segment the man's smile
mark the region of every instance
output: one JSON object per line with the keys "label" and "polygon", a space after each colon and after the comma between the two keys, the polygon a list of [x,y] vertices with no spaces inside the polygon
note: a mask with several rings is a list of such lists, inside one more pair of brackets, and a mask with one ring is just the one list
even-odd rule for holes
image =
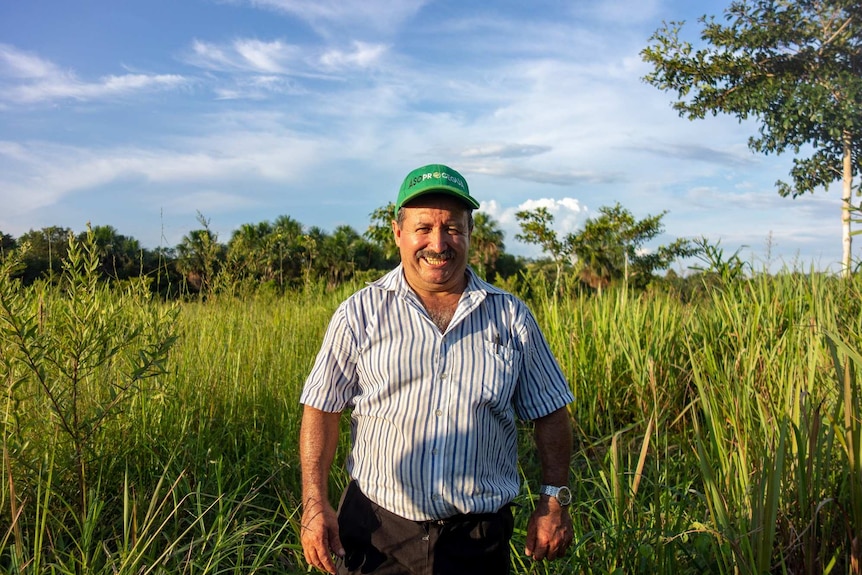
{"label": "man's smile", "polygon": [[449,250],[442,252],[435,252],[428,250],[423,250],[417,253],[417,259],[424,259],[429,265],[436,266],[443,265],[452,258],[454,254]]}

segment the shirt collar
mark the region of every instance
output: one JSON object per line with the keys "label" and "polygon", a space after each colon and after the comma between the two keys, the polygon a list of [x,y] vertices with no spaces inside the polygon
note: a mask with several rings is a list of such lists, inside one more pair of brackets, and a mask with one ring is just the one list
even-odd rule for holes
{"label": "shirt collar", "polygon": [[[400,263],[396,268],[379,279],[368,284],[383,290],[396,292],[401,295],[405,295],[412,292],[406,281],[403,271],[403,267]],[[468,266],[466,269],[467,281],[464,294],[469,297],[475,292],[479,292],[475,295],[502,295],[507,292],[483,280]]]}

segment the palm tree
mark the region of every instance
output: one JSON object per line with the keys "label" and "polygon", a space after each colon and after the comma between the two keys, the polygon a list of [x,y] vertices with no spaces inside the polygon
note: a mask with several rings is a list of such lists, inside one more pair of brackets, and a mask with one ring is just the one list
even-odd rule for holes
{"label": "palm tree", "polygon": [[190,231],[188,235],[184,236],[176,248],[178,269],[186,278],[189,284],[197,291],[205,294],[209,291],[224,258],[224,247],[218,243],[218,236],[209,229],[209,221],[198,213],[198,220],[204,228]]}
{"label": "palm tree", "polygon": [[365,238],[380,249],[384,257],[387,261],[392,262],[397,259],[399,252],[394,240],[394,235],[392,229],[392,222],[395,218],[394,202],[390,202],[386,206],[380,207],[373,211],[370,215],[370,222],[369,226],[364,234]]}
{"label": "palm tree", "polygon": [[346,225],[341,225],[330,235],[325,236],[320,243],[320,258],[318,262],[319,269],[326,274],[328,286],[334,286],[351,277],[355,270],[355,260],[356,250],[361,238],[354,229]]}
{"label": "palm tree", "polygon": [[471,250],[469,262],[481,277],[486,280],[492,280],[496,275],[496,264],[504,249],[503,239],[504,235],[497,222],[487,214],[483,212],[475,212],[474,217],[474,223],[471,238]]}
{"label": "palm tree", "polygon": [[280,215],[274,222],[269,244],[269,249],[271,256],[277,264],[278,282],[283,287],[287,281],[299,280],[302,276],[302,267],[305,249],[303,245],[303,227],[300,222],[286,215]]}
{"label": "palm tree", "polygon": [[228,245],[227,258],[234,272],[241,276],[266,281],[273,276],[272,266],[267,247],[268,239],[272,233],[272,227],[267,221],[256,224],[244,224],[234,231]]}

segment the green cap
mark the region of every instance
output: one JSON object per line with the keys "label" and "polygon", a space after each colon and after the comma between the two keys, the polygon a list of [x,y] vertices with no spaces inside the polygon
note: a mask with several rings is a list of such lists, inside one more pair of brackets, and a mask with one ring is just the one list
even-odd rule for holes
{"label": "green cap", "polygon": [[461,200],[473,209],[479,209],[479,203],[470,195],[468,186],[463,176],[455,170],[442,164],[430,164],[411,171],[405,179],[400,189],[395,207],[396,212],[406,203],[424,194],[435,192],[451,195]]}

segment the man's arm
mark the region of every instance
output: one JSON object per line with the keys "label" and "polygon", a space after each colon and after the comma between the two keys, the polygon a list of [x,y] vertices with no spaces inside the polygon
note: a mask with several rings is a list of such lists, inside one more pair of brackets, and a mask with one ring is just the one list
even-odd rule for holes
{"label": "man's arm", "polygon": [[[528,523],[525,553],[537,560],[548,559],[552,560],[564,555],[573,538],[572,522],[567,507],[562,507],[557,500],[542,494]],[[568,485],[570,460],[572,448],[572,430],[567,410],[565,407],[534,421],[534,436],[540,459],[542,470],[542,483],[557,486]]]}
{"label": "man's arm", "polygon": [[299,440],[302,486],[302,500],[303,512],[301,520],[301,540],[306,560],[310,565],[330,573],[335,573],[335,566],[332,557],[332,552],[342,557],[344,553],[340,540],[336,513],[328,499],[328,482],[330,470],[338,444],[340,413],[325,412],[306,405],[304,408]]}

